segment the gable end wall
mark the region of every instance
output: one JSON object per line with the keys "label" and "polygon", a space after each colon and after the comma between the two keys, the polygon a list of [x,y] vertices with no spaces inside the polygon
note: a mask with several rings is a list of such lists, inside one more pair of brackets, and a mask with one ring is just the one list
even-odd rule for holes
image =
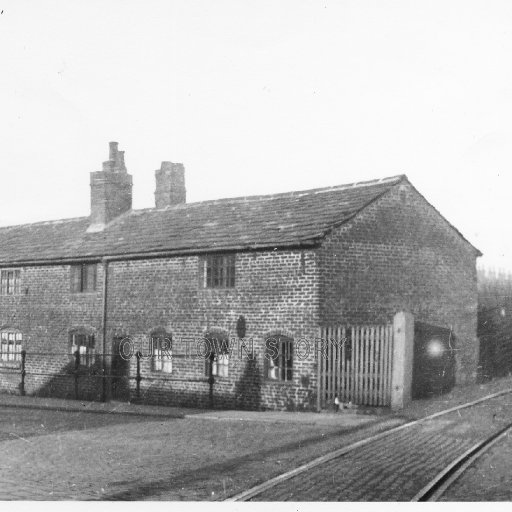
{"label": "gable end wall", "polygon": [[355,325],[373,323],[389,322],[395,313],[401,310],[410,311],[417,320],[452,328],[455,336],[458,350],[456,376],[458,383],[473,381],[477,377],[478,345],[476,334],[477,293],[476,280],[476,252],[409,183],[396,186],[347,224],[333,230],[326,238],[319,250],[320,280],[320,318],[323,325],[342,323]]}

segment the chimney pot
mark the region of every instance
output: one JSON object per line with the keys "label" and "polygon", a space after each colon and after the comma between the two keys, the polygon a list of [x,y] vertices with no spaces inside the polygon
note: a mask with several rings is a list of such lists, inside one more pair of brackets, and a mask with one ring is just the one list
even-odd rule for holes
{"label": "chimney pot", "polygon": [[120,169],[124,170],[126,169],[124,159],[124,151],[118,151],[117,156],[118,156],[117,161],[117,165]]}
{"label": "chimney pot", "polygon": [[116,156],[118,152],[118,142],[110,142],[109,145],[109,160],[113,160],[114,161],[117,159]]}

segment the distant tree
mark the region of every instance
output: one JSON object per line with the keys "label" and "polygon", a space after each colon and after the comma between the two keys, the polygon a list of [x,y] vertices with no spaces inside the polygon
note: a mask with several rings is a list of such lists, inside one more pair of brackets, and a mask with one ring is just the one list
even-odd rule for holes
{"label": "distant tree", "polygon": [[482,267],[478,269],[478,298],[479,310],[481,311],[504,307],[512,303],[512,273],[503,269],[487,268]]}
{"label": "distant tree", "polygon": [[512,273],[504,270],[478,268],[478,335],[480,342],[479,376],[482,381],[497,377],[505,376],[512,372]]}

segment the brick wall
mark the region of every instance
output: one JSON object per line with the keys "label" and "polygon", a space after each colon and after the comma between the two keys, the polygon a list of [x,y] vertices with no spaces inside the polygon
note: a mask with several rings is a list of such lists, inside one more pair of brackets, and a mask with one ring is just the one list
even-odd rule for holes
{"label": "brick wall", "polygon": [[[141,389],[142,398],[145,402],[207,406],[209,388],[205,372],[205,360],[197,356],[197,343],[209,329],[221,329],[237,343],[236,323],[241,314],[246,320],[246,345],[254,347],[255,359],[250,361],[245,352],[231,357],[228,378],[217,377],[214,387],[215,406],[250,408],[303,409],[315,404],[315,371],[314,350],[303,360],[295,359],[293,383],[280,383],[267,380],[263,374],[265,338],[270,335],[286,334],[297,340],[301,338],[313,339],[317,334],[319,297],[316,255],[313,251],[290,250],[241,253],[236,255],[236,287],[231,289],[205,289],[203,285],[203,266],[201,257],[183,257],[110,263],[109,268],[107,352],[111,352],[111,342],[116,337],[128,337],[147,354],[150,333],[160,327],[173,336],[173,374],[152,371],[150,358],[141,359],[142,376]],[[0,326],[20,329],[24,338],[23,348],[27,350],[27,393],[73,396],[74,391],[73,362],[69,355],[69,331],[83,326],[96,335],[96,350],[101,354],[102,268],[98,265],[98,291],[91,293],[70,293],[70,266],[31,267],[22,269],[22,295],[14,297],[0,297]],[[102,373],[99,358],[90,377],[80,379],[80,394],[87,398],[99,398],[101,394],[101,378],[93,374]],[[5,390],[15,391],[20,376],[0,374],[0,386]],[[133,356],[129,363],[131,376],[135,376],[136,361]],[[36,373],[54,373],[62,376],[33,375]],[[136,381],[131,378],[132,396]]]}
{"label": "brick wall", "polygon": [[476,374],[478,351],[476,332],[477,291],[476,282],[475,252],[410,185],[404,184],[394,188],[362,212],[347,225],[334,229],[324,242],[319,253],[321,276],[320,294],[321,298],[320,316],[322,324],[343,323],[355,324],[376,323],[391,321],[393,314],[401,310],[410,311],[418,320],[453,328],[457,346],[457,379],[459,383],[474,381]]}
{"label": "brick wall", "polygon": [[[317,335],[318,315],[318,284],[315,252],[309,251],[264,251],[236,254],[236,287],[229,289],[206,289],[203,285],[202,257],[188,257],[114,263],[110,265],[109,286],[109,299],[110,336],[132,336],[136,346],[149,337],[152,330],[162,328],[173,336],[173,373],[168,375],[151,372],[151,362],[149,358],[141,360],[142,374],[154,378],[141,381],[141,393],[145,401],[195,405],[206,405],[208,401],[208,388],[202,346],[197,344],[208,330],[223,330],[235,347],[240,347],[236,329],[237,320],[242,315],[246,321],[245,345],[254,348],[255,360],[249,360],[245,351],[230,356],[229,378],[215,377],[215,405],[248,408],[301,408],[314,402],[315,368],[314,353],[305,361],[296,360],[293,383],[281,384],[267,380],[263,374],[264,358],[264,341],[267,336],[278,334],[289,335],[297,340],[302,337],[313,338]],[[132,358],[131,371],[134,376],[135,362]]]}
{"label": "brick wall", "polygon": [[[74,379],[71,373],[75,365],[70,357],[69,330],[80,327],[86,327],[97,337],[101,319],[101,291],[83,294],[71,294],[70,289],[70,266],[54,266],[28,267],[21,270],[21,293],[17,296],[0,296],[0,328],[11,328],[19,330],[23,335],[23,349],[27,350],[26,369],[27,373],[26,384],[26,393],[67,397],[72,396],[74,389]],[[12,376],[0,372],[0,387],[5,390],[18,391],[19,378],[18,365],[0,363],[0,371],[12,371]],[[81,390],[84,397],[95,398],[99,395],[100,379],[94,376],[82,379]],[[98,280],[102,279],[101,269],[99,269]]]}

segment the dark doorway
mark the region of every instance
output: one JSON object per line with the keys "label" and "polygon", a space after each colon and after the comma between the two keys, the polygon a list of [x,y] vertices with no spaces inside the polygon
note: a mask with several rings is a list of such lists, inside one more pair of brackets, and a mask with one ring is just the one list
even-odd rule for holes
{"label": "dark doorway", "polygon": [[112,376],[111,380],[112,400],[129,401],[130,397],[129,380],[129,360],[122,357],[123,341],[126,338],[119,337],[115,337],[113,341],[111,372]]}
{"label": "dark doorway", "polygon": [[455,383],[455,342],[452,330],[420,322],[415,322],[413,375],[412,394],[413,399],[443,394],[451,390]]}

